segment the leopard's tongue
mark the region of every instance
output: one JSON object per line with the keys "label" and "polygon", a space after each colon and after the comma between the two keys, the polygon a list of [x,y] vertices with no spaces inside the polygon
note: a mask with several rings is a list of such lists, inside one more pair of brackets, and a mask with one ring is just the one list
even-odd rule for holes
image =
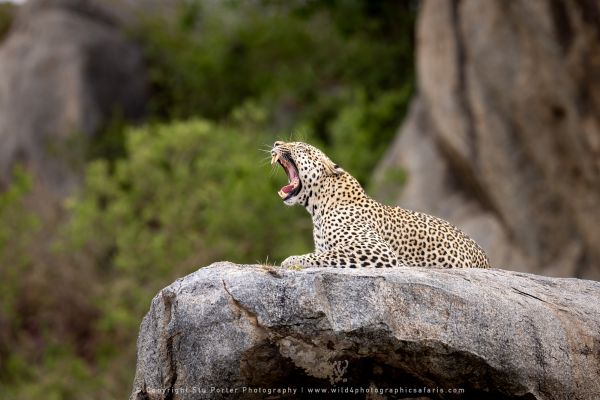
{"label": "leopard's tongue", "polygon": [[282,188],[281,187],[281,191],[287,194],[294,190],[294,189],[298,184],[298,178],[296,170],[288,164],[286,163],[285,167],[290,181],[290,183]]}
{"label": "leopard's tongue", "polygon": [[294,183],[292,183],[288,185],[283,187],[281,190],[282,191],[287,194],[287,193],[291,192],[294,188],[295,187]]}

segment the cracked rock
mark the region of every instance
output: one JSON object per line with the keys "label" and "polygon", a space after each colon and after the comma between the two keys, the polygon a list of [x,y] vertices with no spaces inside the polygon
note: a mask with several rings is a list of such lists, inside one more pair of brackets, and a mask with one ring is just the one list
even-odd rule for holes
{"label": "cracked rock", "polygon": [[[206,267],[178,280],[157,294],[139,329],[137,369],[130,399],[315,398],[308,391],[316,388],[330,390],[364,390],[356,398],[497,399],[600,399],[600,283],[586,280],[550,278],[501,270],[401,268],[390,270],[309,269],[301,271],[280,270],[268,271],[259,266],[234,264],[223,262]],[[461,394],[447,394],[439,391],[460,388]],[[426,392],[408,394],[407,390],[419,388]]]}

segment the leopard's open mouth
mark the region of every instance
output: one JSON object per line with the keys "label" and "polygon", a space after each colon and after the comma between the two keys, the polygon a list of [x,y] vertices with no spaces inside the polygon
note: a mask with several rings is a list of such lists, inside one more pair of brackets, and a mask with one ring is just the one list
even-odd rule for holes
{"label": "leopard's open mouth", "polygon": [[290,155],[287,153],[279,154],[278,152],[274,152],[271,160],[271,164],[278,162],[284,169],[288,178],[288,184],[282,187],[278,192],[279,196],[285,201],[297,195],[300,191],[302,187],[297,167]]}

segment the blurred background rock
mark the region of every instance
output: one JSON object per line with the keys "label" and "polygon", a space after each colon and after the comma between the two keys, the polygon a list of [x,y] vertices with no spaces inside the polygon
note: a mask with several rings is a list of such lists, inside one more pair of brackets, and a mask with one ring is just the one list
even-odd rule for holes
{"label": "blurred background rock", "polygon": [[39,0],[25,3],[15,16],[0,49],[0,133],[2,140],[0,155],[0,170],[5,184],[14,164],[21,163],[27,165],[36,176],[36,182],[62,197],[78,185],[74,180],[82,168],[85,137],[99,136],[109,120],[117,115],[127,120],[139,120],[144,114],[147,95],[141,49],[125,37],[116,19],[109,10],[89,1],[71,0]]}
{"label": "blurred background rock", "polygon": [[600,41],[600,3],[596,1],[465,1],[452,2],[424,2],[419,15],[416,59],[419,93],[412,102],[411,112],[379,168],[378,179],[399,168],[403,169],[409,178],[405,187],[386,185],[386,196],[407,207],[434,213],[452,221],[477,239],[488,252],[494,265],[555,276],[574,276],[600,279]]}
{"label": "blurred background rock", "polygon": [[447,218],[478,239],[498,267],[559,276],[600,278],[599,250],[600,148],[600,8],[595,1],[376,1],[361,0],[313,1],[237,1],[29,0],[21,4],[0,3],[0,392],[3,398],[105,399],[126,397],[132,386],[137,328],[157,289],[215,259],[249,263],[280,261],[288,255],[312,249],[311,222],[303,209],[283,207],[276,193],[285,177],[269,168],[266,150],[275,139],[302,139],[320,146],[364,184],[370,194],[382,201],[429,212]]}

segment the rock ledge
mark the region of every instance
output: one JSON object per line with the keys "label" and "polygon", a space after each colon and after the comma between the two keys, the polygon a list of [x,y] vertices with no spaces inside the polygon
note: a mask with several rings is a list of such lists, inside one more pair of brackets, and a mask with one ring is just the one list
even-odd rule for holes
{"label": "rock ledge", "polygon": [[[378,395],[362,394],[353,398],[402,398],[415,396],[401,390],[425,388],[420,398],[582,399],[600,398],[600,282],[572,279],[558,279],[500,270],[477,270],[406,268],[375,270],[310,269],[294,271],[222,262],[201,269],[175,282],[158,293],[141,325],[138,343],[138,361],[131,399],[280,398],[316,397],[307,393],[310,388],[379,390]],[[441,394],[446,389],[463,389],[461,395]]]}

